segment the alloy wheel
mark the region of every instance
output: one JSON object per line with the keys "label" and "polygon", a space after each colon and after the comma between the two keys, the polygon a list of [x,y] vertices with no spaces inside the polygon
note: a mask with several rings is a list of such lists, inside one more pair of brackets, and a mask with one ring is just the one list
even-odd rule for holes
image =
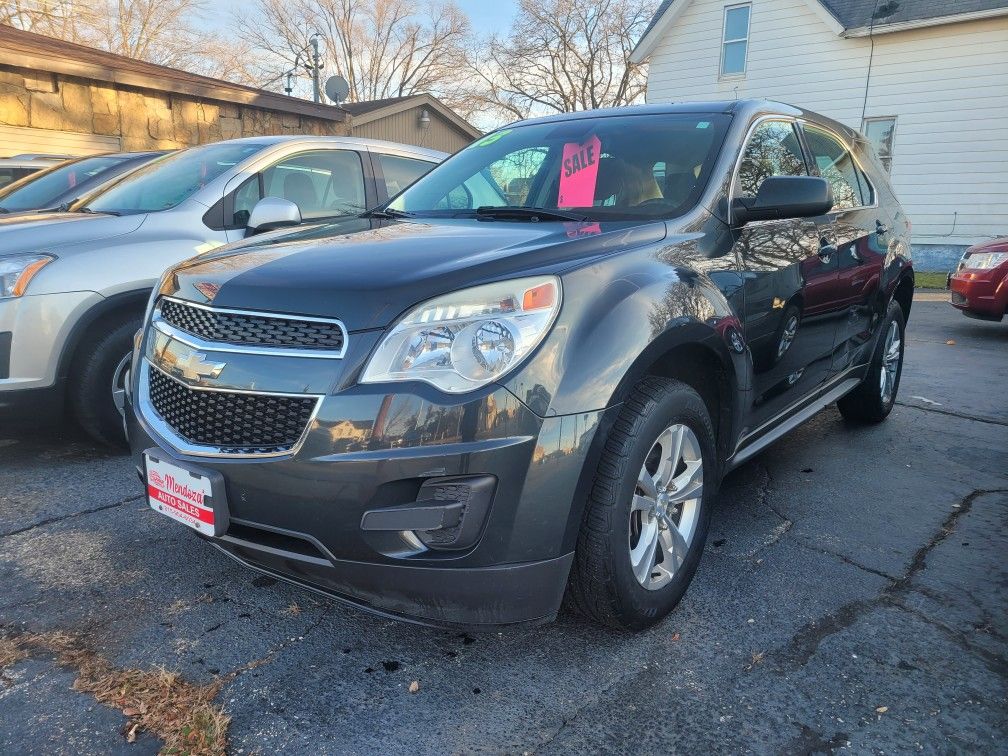
{"label": "alloy wheel", "polygon": [[893,397],[902,354],[902,343],[898,325],[894,320],[890,325],[885,339],[880,374],[880,391],[883,404],[888,404]]}
{"label": "alloy wheel", "polygon": [[629,533],[629,557],[634,574],[640,584],[648,590],[657,590],[668,584],[684,562],[698,526],[703,488],[703,462],[700,441],[687,425],[675,424],[663,431],[654,442],[640,471],[630,510]]}
{"label": "alloy wheel", "polygon": [[125,415],[125,398],[126,384],[130,371],[131,353],[127,353],[118,363],[113,372],[111,384],[112,397],[115,406],[120,415]]}

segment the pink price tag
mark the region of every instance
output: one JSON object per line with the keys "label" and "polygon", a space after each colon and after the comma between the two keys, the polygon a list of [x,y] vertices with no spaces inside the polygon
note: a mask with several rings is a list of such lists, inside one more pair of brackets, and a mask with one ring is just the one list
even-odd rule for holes
{"label": "pink price tag", "polygon": [[594,203],[601,143],[598,137],[594,135],[583,143],[566,143],[563,148],[558,200],[557,204],[558,208],[573,207],[591,207]]}

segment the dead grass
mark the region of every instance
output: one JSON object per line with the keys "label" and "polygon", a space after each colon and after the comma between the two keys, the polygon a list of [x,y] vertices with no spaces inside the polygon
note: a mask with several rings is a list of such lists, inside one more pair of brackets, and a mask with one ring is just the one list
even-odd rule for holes
{"label": "dead grass", "polygon": [[133,743],[139,730],[145,730],[164,741],[162,754],[202,756],[217,756],[225,753],[230,719],[213,701],[220,689],[221,680],[202,687],[188,682],[178,675],[163,668],[148,670],[116,668],[107,660],[91,651],[78,636],[58,632],[0,637],[0,670],[33,653],[52,653],[60,665],[75,670],[78,675],[73,684],[74,689],[92,695],[103,704],[120,710],[130,719],[124,733],[127,740]]}
{"label": "dead grass", "polygon": [[24,658],[29,654],[13,639],[5,637],[0,637],[0,672]]}

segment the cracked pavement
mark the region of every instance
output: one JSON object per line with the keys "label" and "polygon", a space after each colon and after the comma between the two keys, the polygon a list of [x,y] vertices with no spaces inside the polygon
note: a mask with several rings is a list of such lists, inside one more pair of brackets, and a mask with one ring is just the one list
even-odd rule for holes
{"label": "cracked pavement", "polygon": [[[637,636],[604,631],[572,615],[535,630],[484,635],[440,631],[374,618],[244,569],[145,506],[127,459],[96,448],[72,431],[0,436],[0,622],[5,632],[73,630],[119,667],[169,667],[197,684],[225,678],[218,700],[232,717],[232,752],[391,753],[500,752],[575,753],[1003,751],[1008,740],[1008,412],[1002,386],[1008,370],[1008,325],[970,321],[943,302],[915,302],[899,403],[888,422],[874,428],[848,428],[831,407],[727,478],[717,504],[711,533],[696,579],[679,608],[661,625]],[[161,744],[147,735],[128,745],[121,732],[127,718],[72,689],[73,674],[43,655],[17,662],[0,676],[0,753],[154,753]]]}

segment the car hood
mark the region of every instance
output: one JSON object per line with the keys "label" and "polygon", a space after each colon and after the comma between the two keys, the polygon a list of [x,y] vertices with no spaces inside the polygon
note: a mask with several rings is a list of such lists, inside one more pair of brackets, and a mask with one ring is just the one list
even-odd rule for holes
{"label": "car hood", "polygon": [[665,223],[546,223],[458,220],[384,222],[356,219],[320,229],[274,237],[261,244],[251,240],[192,259],[176,268],[163,284],[162,291],[201,303],[213,302],[214,306],[340,318],[350,331],[384,328],[407,308],[432,297],[491,280],[555,272],[631,246],[661,241],[666,235]]}
{"label": "car hood", "polygon": [[0,254],[43,251],[58,251],[65,247],[127,234],[137,229],[144,222],[145,215],[116,216],[98,213],[46,212],[31,212],[11,215],[0,215]]}

